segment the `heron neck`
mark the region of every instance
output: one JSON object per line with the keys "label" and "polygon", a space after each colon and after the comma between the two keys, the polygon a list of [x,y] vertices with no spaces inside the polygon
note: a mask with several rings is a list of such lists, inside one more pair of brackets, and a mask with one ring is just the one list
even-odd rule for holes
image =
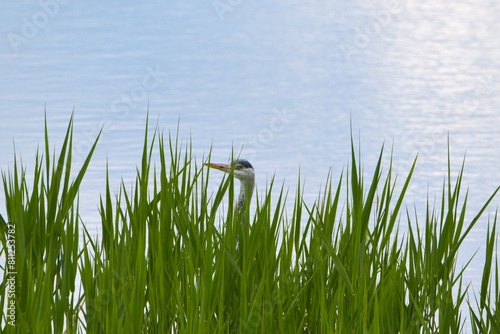
{"label": "heron neck", "polygon": [[248,180],[246,181],[240,181],[241,186],[240,188],[240,192],[237,205],[238,205],[238,209],[240,209],[245,205],[245,201],[247,198],[249,202],[250,201],[253,193],[254,185],[254,180]]}

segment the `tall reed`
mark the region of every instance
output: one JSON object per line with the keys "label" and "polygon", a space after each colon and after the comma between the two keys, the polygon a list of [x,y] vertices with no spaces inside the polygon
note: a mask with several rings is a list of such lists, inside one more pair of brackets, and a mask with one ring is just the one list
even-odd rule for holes
{"label": "tall reed", "polygon": [[[7,324],[6,315],[2,316],[2,332],[37,333],[62,332],[64,329],[71,332],[76,331],[78,326],[78,314],[81,301],[80,288],[75,285],[80,257],[79,240],[80,226],[77,200],[78,190],[97,143],[97,138],[75,179],[71,180],[73,132],[73,117],[71,117],[59,155],[50,157],[50,150],[47,121],[45,121],[45,156],[36,153],[32,187],[27,184],[26,169],[20,166],[15,156],[13,170],[8,173],[2,172],[4,191],[6,200],[7,222],[2,218],[3,224],[2,228],[5,233],[8,224],[11,235],[3,233],[2,244],[2,253],[7,254],[11,251],[14,255],[11,264],[3,267],[3,282],[0,288],[0,305],[8,305],[15,304],[15,327]],[[15,283],[15,294],[6,293],[6,283],[9,278]],[[7,243],[9,237],[12,243]]]}
{"label": "tall reed", "polygon": [[[397,184],[391,162],[383,167],[383,148],[370,178],[365,177],[352,141],[350,168],[335,181],[330,173],[318,199],[309,206],[303,201],[301,180],[293,197],[286,193],[283,186],[276,191],[274,178],[256,196],[254,210],[235,211],[235,181],[232,175],[225,176],[215,193],[209,192],[209,170],[194,158],[191,142],[184,143],[176,135],[165,137],[156,131],[150,136],[146,128],[142,154],[134,185],[130,190],[124,183],[114,192],[108,174],[105,191],[99,202],[102,232],[99,238],[89,233],[79,218],[77,200],[78,189],[95,147],[96,142],[75,179],[71,182],[72,119],[58,158],[36,157],[33,187],[28,187],[24,170],[15,162],[12,172],[3,174],[8,219],[1,218],[3,255],[9,251],[7,226],[15,225],[16,290],[16,327],[9,326],[6,313],[1,318],[1,329],[12,332],[163,333],[305,333],[382,333],[461,332],[468,316],[476,333],[498,329],[498,265],[493,255],[496,233],[496,217],[486,236],[486,259],[479,296],[463,280],[464,267],[457,263],[457,254],[474,225],[478,222],[498,190],[494,192],[472,220],[466,221],[467,194],[461,194],[463,166],[454,180],[448,156],[448,170],[438,205],[428,203],[425,213],[404,209],[406,193],[416,166],[416,158],[401,186]],[[4,265],[4,280],[0,287],[0,303],[7,305],[7,271]],[[293,212],[286,211],[288,197],[293,201]],[[44,151],[49,151],[47,126]],[[84,245],[78,245],[79,234],[84,235]],[[468,315],[461,312],[466,304],[471,309]]]}

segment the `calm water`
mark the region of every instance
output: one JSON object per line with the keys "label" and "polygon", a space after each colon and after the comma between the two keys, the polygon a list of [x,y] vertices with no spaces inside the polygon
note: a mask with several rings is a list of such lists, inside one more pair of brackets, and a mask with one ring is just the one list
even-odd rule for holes
{"label": "calm water", "polygon": [[[81,194],[82,219],[97,231],[99,219],[97,211],[98,197],[104,190],[105,164],[108,159],[113,185],[117,188],[121,178],[130,183],[139,162],[147,108],[152,124],[165,131],[174,131],[180,118],[180,136],[186,140],[192,137],[195,157],[200,162],[213,146],[212,160],[227,161],[233,147],[252,162],[257,172],[258,189],[264,190],[266,181],[274,174],[293,191],[299,170],[305,181],[305,201],[314,201],[330,167],[337,178],[348,163],[351,122],[356,142],[360,143],[365,171],[370,172],[384,142],[389,149],[394,144],[394,167],[403,178],[418,152],[419,161],[406,205],[422,207],[428,194],[432,199],[440,189],[446,171],[447,139],[449,135],[452,166],[456,172],[466,154],[465,185],[469,190],[471,216],[500,182],[500,134],[497,129],[500,123],[500,41],[498,37],[500,4],[492,0],[447,2],[443,1],[358,1],[348,2],[278,1],[264,5],[249,1],[150,1],[145,4],[113,1],[101,8],[99,3],[46,0],[3,4],[0,16],[0,130],[2,135],[0,169],[5,171],[12,167],[14,147],[29,169],[33,166],[34,152],[43,139],[43,117],[46,109],[53,146],[59,144],[72,111],[75,115],[76,154],[79,162],[102,126],[104,132]],[[469,255],[483,244],[487,221],[486,217],[473,231],[465,246]],[[473,282],[478,279],[482,254],[482,250],[467,273]],[[0,194],[0,212],[4,212],[4,195]],[[500,201],[496,198],[489,212],[494,212]],[[220,179],[213,173],[213,188]]]}

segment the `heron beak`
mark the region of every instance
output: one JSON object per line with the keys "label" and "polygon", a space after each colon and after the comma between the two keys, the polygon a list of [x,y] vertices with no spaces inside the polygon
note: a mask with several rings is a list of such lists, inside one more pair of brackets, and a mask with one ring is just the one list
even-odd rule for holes
{"label": "heron beak", "polygon": [[209,167],[212,168],[223,171],[224,172],[228,173],[231,171],[231,167],[229,164],[215,163],[205,163],[204,165]]}

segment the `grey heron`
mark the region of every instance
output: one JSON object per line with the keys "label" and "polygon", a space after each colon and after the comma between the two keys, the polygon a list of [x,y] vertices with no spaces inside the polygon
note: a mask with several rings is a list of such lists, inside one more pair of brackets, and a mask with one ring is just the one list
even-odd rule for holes
{"label": "grey heron", "polygon": [[240,181],[240,191],[237,204],[237,209],[240,210],[244,207],[246,199],[250,203],[254,188],[255,182],[255,175],[253,166],[245,159],[238,159],[229,164],[217,163],[206,163],[203,165],[228,173],[233,173],[234,177]]}

